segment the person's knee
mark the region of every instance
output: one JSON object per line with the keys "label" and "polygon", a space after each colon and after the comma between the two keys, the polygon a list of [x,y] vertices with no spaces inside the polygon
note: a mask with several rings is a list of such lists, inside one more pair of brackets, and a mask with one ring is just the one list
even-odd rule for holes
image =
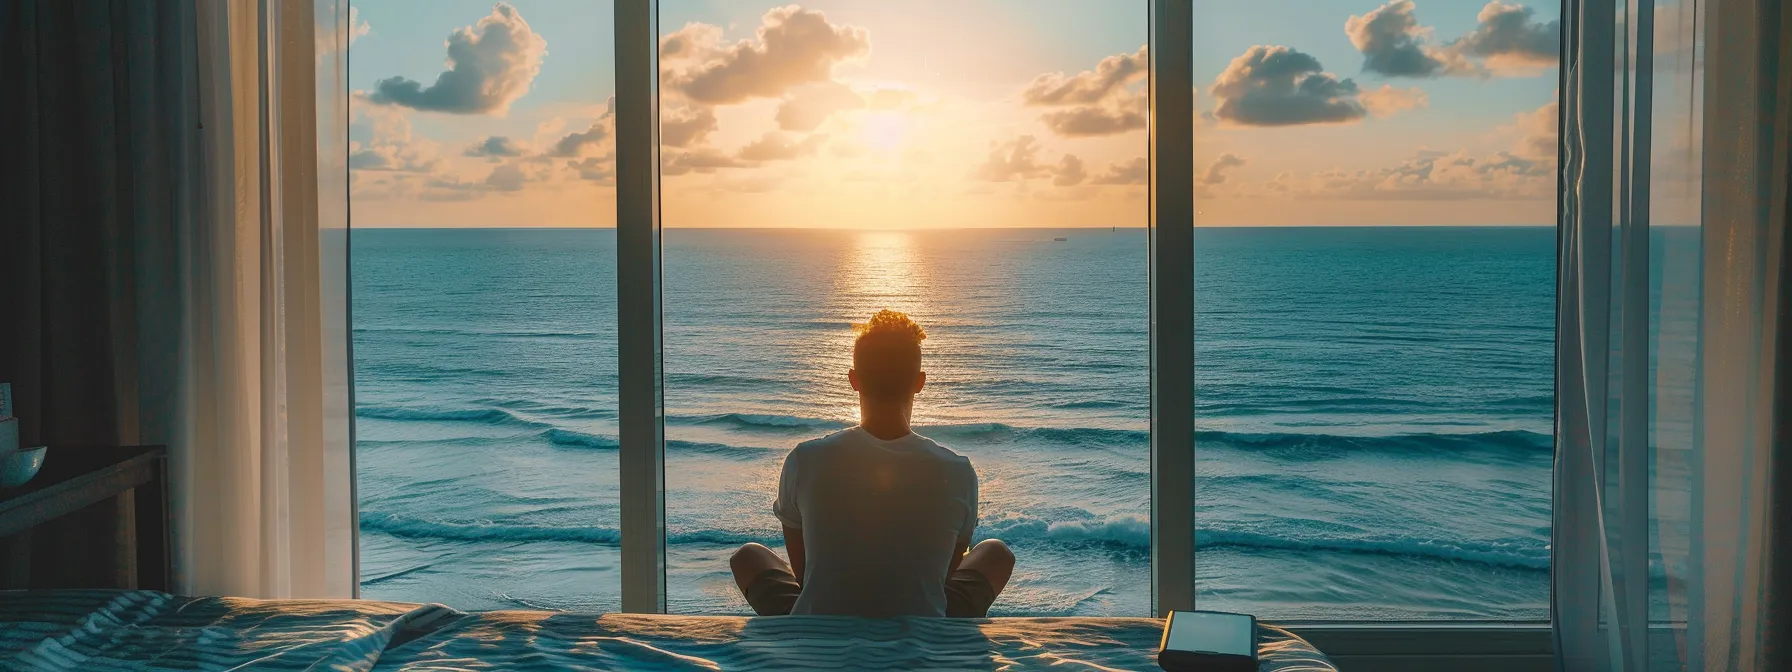
{"label": "person's knee", "polygon": [[731,569],[737,574],[758,569],[764,564],[764,558],[771,553],[770,549],[763,545],[755,542],[749,542],[735,551],[730,558]]}
{"label": "person's knee", "polygon": [[990,562],[1012,568],[1017,560],[1010,548],[1002,541],[998,539],[988,539],[979,543],[976,547],[978,551],[986,556]]}

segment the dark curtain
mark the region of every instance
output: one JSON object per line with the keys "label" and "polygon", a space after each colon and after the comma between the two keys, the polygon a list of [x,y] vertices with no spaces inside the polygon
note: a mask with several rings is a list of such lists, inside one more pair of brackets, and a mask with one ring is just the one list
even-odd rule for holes
{"label": "dark curtain", "polygon": [[170,400],[177,333],[147,333],[140,325],[178,324],[177,261],[170,253],[175,220],[191,180],[190,120],[193,107],[191,11],[170,0],[69,1],[65,0],[6,0],[0,12],[0,76],[4,77],[6,131],[0,134],[0,195],[0,381],[13,383],[23,445],[122,445],[166,436],[167,413],[145,412]]}

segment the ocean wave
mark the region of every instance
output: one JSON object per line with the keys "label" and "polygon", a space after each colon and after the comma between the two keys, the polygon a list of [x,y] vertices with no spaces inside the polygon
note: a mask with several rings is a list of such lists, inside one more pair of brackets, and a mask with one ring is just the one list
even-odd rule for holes
{"label": "ocean wave", "polygon": [[[1542,541],[1508,540],[1451,540],[1399,535],[1303,535],[1254,529],[1208,528],[1196,530],[1197,548],[1232,548],[1324,553],[1345,553],[1413,557],[1530,570],[1549,569],[1549,549]],[[482,521],[458,522],[429,521],[389,514],[365,512],[360,516],[361,528],[400,537],[466,541],[520,542],[557,541],[613,546],[620,543],[620,530],[608,526],[575,527],[543,526]],[[1150,522],[1134,515],[1074,520],[1053,520],[1018,516],[989,521],[979,526],[977,538],[1001,538],[1018,548],[1042,544],[1115,548],[1129,552],[1148,553],[1150,546]],[[774,533],[715,529],[674,529],[666,535],[669,545],[736,545],[754,542],[771,545],[782,544],[782,537]]]}
{"label": "ocean wave", "polygon": [[[1227,547],[1319,552],[1340,552],[1428,558],[1514,568],[1548,570],[1550,553],[1544,543],[1515,540],[1447,540],[1395,535],[1295,535],[1245,529],[1216,527],[1196,530],[1196,546],[1211,548]],[[1052,521],[1021,517],[993,521],[979,526],[981,534],[1002,538],[1017,545],[1038,541],[1116,546],[1139,552],[1148,552],[1150,543],[1150,525],[1148,520],[1133,515],[1083,520]]]}
{"label": "ocean wave", "polygon": [[[1551,435],[1523,430],[1453,433],[1413,433],[1379,436],[1355,436],[1319,433],[1246,433],[1199,429],[1194,436],[1198,447],[1218,447],[1257,453],[1302,455],[1361,452],[1451,453],[1494,450],[1524,456],[1548,453],[1555,446]],[[594,439],[592,435],[555,426],[551,420],[610,417],[606,412],[585,408],[541,406],[529,410],[544,415],[539,419],[496,406],[457,408],[359,406],[356,411],[358,417],[405,421],[468,422],[542,429],[544,438],[555,444],[583,447],[615,448],[614,439]],[[1020,427],[998,422],[917,426],[917,431],[947,443],[984,444],[1025,442],[1076,448],[1110,446],[1148,447],[1151,433],[1144,430],[1081,427]],[[715,426],[742,432],[784,436],[825,433],[850,426],[838,420],[772,414],[726,413],[708,415],[667,417],[668,423],[690,426]]]}
{"label": "ocean wave", "polygon": [[539,434],[551,444],[565,447],[603,449],[619,449],[618,438],[558,428],[550,428]]}
{"label": "ocean wave", "polygon": [[1326,434],[1286,433],[1238,433],[1209,430],[1195,431],[1196,447],[1215,444],[1250,452],[1284,452],[1301,454],[1363,452],[1458,453],[1473,450],[1491,449],[1525,455],[1551,452],[1555,441],[1550,435],[1521,430],[1506,430],[1470,433],[1415,433],[1386,436],[1353,436]]}
{"label": "ocean wave", "polygon": [[491,402],[472,402],[480,405],[458,408],[449,408],[430,406],[397,406],[361,405],[356,408],[356,417],[402,421],[429,422],[467,422],[494,425],[513,425],[533,427],[545,427],[550,425],[550,420],[579,419],[614,419],[614,411],[596,408],[528,403]]}
{"label": "ocean wave", "polygon": [[[717,443],[676,440],[666,440],[668,452],[687,453],[700,453],[731,458],[755,458],[775,449],[759,447],[741,446]],[[540,433],[540,436],[552,444],[563,447],[587,449],[614,450],[619,448],[619,440],[614,436],[595,434],[557,428],[551,428]]]}
{"label": "ocean wave", "polygon": [[542,427],[546,424],[525,418],[507,410],[489,407],[452,409],[425,407],[397,407],[360,405],[355,409],[356,417],[402,421],[472,422],[493,425],[512,425]]}
{"label": "ocean wave", "polygon": [[370,327],[364,326],[353,328],[354,333],[360,334],[377,333],[455,336],[513,338],[591,338],[604,335],[602,332],[589,330],[490,330],[442,327]]}
{"label": "ocean wave", "polygon": [[667,417],[668,421],[676,424],[721,426],[748,431],[773,431],[781,433],[843,429],[851,425],[839,421],[783,415],[767,414],[725,413],[721,414],[694,416],[679,416]]}

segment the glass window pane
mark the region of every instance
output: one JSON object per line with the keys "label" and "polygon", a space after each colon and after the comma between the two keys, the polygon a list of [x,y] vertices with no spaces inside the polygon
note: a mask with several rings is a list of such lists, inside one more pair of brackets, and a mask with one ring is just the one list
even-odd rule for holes
{"label": "glass window pane", "polygon": [[729,574],[728,557],[741,543],[756,541],[784,551],[772,505],[785,456],[795,444],[857,423],[859,402],[848,381],[855,325],[884,307],[909,313],[927,330],[923,367],[929,376],[913,411],[916,430],[971,458],[980,478],[980,538],[1000,537],[1019,555],[1019,569],[992,614],[1145,615],[1149,610],[1148,380],[1144,94],[1146,2],[818,2],[791,9],[775,2],[661,2],[662,99],[669,603],[673,612],[748,612]]}
{"label": "glass window pane", "polygon": [[1557,6],[1534,4],[1235,2],[1214,1],[1196,5],[1197,159],[1196,307],[1197,435],[1197,601],[1201,608],[1250,612],[1265,618],[1342,620],[1547,619],[1553,409]]}
{"label": "glass window pane", "polygon": [[356,36],[351,48],[352,289],[362,593],[368,598],[441,603],[468,609],[531,608],[613,611],[619,607],[617,481],[614,190],[607,101],[613,92],[612,8],[609,2],[431,2],[355,3]]}

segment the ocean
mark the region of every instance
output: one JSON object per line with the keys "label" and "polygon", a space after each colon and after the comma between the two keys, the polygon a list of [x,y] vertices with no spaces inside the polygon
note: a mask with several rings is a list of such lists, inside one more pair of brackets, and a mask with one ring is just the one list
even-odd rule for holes
{"label": "ocean", "polygon": [[[1551,227],[1198,228],[1196,238],[1197,599],[1199,606],[1285,620],[1546,619],[1553,409],[1554,231]],[[992,611],[999,615],[1144,615],[1149,611],[1148,322],[1146,231],[1006,229],[896,232],[672,229],[663,235],[669,609],[685,613],[747,613],[728,576],[727,554],[747,540],[781,547],[770,507],[783,454],[797,442],[851,425],[857,406],[846,381],[853,324],[886,307],[909,313],[926,328],[927,389],[917,398],[916,429],[971,457],[982,481],[979,536],[1009,541],[1020,567]],[[520,229],[437,230],[364,229],[353,232],[352,275],[362,595],[480,609],[615,610],[619,605],[614,231]]]}

